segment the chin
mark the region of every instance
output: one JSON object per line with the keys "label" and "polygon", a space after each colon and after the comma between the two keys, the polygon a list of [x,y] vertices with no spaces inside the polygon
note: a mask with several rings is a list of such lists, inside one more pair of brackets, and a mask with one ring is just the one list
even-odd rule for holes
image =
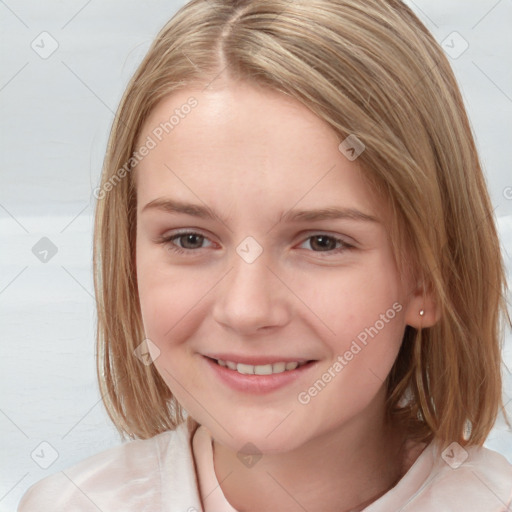
{"label": "chin", "polygon": [[239,419],[233,414],[228,422],[223,424],[223,428],[211,420],[203,424],[210,430],[215,440],[234,451],[239,451],[250,442],[263,454],[275,454],[289,452],[304,444],[309,439],[303,426],[295,425],[287,419],[283,420],[287,416],[271,414],[265,419],[260,412],[257,416],[253,415],[245,415]]}

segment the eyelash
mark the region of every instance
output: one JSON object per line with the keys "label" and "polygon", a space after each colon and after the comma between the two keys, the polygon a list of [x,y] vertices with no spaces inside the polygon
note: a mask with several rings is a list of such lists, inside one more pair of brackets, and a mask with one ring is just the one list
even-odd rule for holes
{"label": "eyelash", "polygon": [[[169,244],[169,249],[176,254],[183,254],[197,252],[201,249],[185,249],[178,246],[173,243],[174,240],[190,235],[195,235],[207,240],[205,236],[200,233],[192,231],[184,231],[169,235],[160,237],[157,241],[157,243],[164,244]],[[326,253],[330,255],[338,254],[345,251],[355,249],[355,247],[341,239],[325,233],[317,233],[307,237],[304,241],[317,237],[324,237],[333,240],[337,243],[341,244],[343,246],[334,250],[320,251],[310,251],[315,253],[322,254]]]}

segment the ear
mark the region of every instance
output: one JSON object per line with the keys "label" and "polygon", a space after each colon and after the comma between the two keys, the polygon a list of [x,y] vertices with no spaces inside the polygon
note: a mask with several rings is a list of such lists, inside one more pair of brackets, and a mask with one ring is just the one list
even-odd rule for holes
{"label": "ear", "polygon": [[[441,316],[440,309],[434,299],[434,295],[430,289],[426,290],[424,286],[419,283],[409,296],[409,300],[406,307],[405,316],[405,320],[406,324],[418,329],[430,327],[434,325],[440,320]],[[423,311],[423,315],[419,313]]]}

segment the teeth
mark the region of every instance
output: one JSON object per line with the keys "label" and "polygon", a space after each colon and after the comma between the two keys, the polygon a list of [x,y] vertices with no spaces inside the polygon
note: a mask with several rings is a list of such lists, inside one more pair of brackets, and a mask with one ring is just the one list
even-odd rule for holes
{"label": "teeth", "polygon": [[220,359],[216,361],[220,366],[235,370],[242,374],[250,375],[254,374],[259,375],[264,375],[277,374],[286,371],[294,370],[300,366],[303,366],[306,362],[299,363],[297,362],[279,362],[271,364],[261,365],[251,365],[221,360]]}
{"label": "teeth", "polygon": [[272,373],[281,373],[285,371],[286,367],[286,363],[282,362],[277,362],[279,363],[274,363],[272,366]]}
{"label": "teeth", "polygon": [[255,366],[238,363],[236,366],[236,370],[240,373],[245,374],[254,374]]}
{"label": "teeth", "polygon": [[225,363],[228,368],[232,370],[237,370],[237,364],[233,362],[229,361],[226,361]]}

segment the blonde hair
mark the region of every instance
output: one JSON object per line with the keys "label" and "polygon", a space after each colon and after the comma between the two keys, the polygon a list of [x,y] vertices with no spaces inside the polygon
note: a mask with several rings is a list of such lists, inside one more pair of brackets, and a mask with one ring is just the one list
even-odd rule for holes
{"label": "blonde hair", "polygon": [[[342,140],[352,133],[367,147],[358,159],[370,184],[386,198],[394,214],[390,234],[397,263],[405,275],[412,275],[434,297],[442,316],[435,326],[424,329],[406,327],[401,349],[388,378],[387,418],[404,426],[412,439],[428,442],[435,437],[444,442],[482,445],[493,426],[502,403],[501,355],[503,334],[502,315],[511,323],[505,300],[507,285],[492,208],[463,102],[449,63],[436,41],[410,9],[397,0],[193,0],[180,9],[160,32],[127,87],[114,120],[107,149],[95,215],[94,242],[94,278],[98,317],[97,334],[97,368],[101,392],[109,415],[122,436],[149,438],[165,430],[173,429],[184,420],[184,412],[153,365],[143,365],[132,353],[144,338],[135,270],[136,192],[132,170],[136,164],[133,157],[141,127],[156,104],[170,93],[194,84],[208,84],[221,74],[279,91],[300,101],[329,124]],[[408,390],[413,398],[404,408],[397,404]],[[462,435],[467,420],[473,425],[467,440]]]}

